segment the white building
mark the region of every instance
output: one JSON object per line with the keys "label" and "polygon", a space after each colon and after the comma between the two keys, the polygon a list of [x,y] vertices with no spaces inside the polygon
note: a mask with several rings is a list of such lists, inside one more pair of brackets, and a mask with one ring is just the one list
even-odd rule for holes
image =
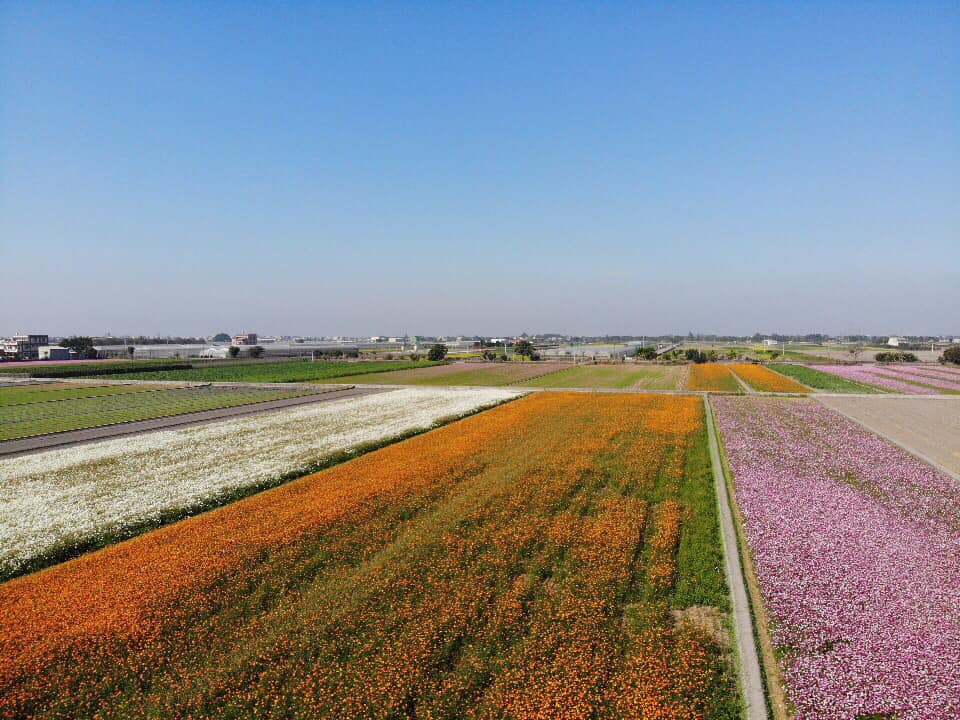
{"label": "white building", "polygon": [[57,346],[43,345],[38,348],[38,360],[53,360],[58,361],[75,359],[77,352],[68,348]]}
{"label": "white building", "polygon": [[906,338],[902,337],[892,336],[887,340],[887,345],[891,347],[898,347],[903,344],[908,344],[909,342]]}

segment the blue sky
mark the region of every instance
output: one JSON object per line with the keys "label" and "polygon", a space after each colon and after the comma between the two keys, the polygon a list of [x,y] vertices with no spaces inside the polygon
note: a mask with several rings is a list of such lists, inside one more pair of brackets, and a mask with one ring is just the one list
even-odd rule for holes
{"label": "blue sky", "polygon": [[960,327],[960,5],[954,3],[287,3],[7,3],[0,9],[0,332],[191,334],[245,329],[283,333],[489,333],[549,331],[581,333],[772,332],[958,333]]}

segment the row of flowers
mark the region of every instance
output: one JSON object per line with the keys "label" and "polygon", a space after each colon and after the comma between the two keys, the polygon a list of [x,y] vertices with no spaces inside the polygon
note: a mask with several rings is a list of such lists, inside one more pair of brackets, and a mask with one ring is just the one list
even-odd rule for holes
{"label": "row of flowers", "polygon": [[947,477],[816,402],[799,398],[717,398],[714,402],[761,591],[773,623],[774,641],[781,656],[787,692],[799,720],[845,720],[863,717],[895,717],[899,720],[939,720],[960,715],[960,486]]}
{"label": "row of flowers", "polygon": [[219,497],[258,487],[302,470],[335,453],[429,427],[440,419],[459,416],[517,396],[517,391],[490,389],[407,389],[294,408],[195,427],[144,434],[0,461],[0,575],[10,576],[40,558],[70,553],[70,549],[97,544],[98,538],[114,536],[128,528],[159,521],[186,510],[214,502]]}
{"label": "row of flowers", "polygon": [[932,366],[894,365],[882,366],[883,374],[904,379],[912,383],[916,383],[942,390],[960,392],[960,374],[942,370]]}
{"label": "row of flowers", "polygon": [[705,513],[714,512],[709,472],[688,473],[693,452],[705,453],[702,403],[695,397],[542,392],[113,547],[0,586],[0,717],[44,716],[275,717],[569,718],[642,717],[657,720],[735,716],[738,699],[717,626],[677,611],[675,588],[683,583],[715,588],[695,604],[725,606],[717,533],[700,535],[716,554],[701,546],[681,557],[685,534],[704,519],[692,497],[705,497]]}
{"label": "row of flowers", "polygon": [[888,365],[813,365],[814,369],[824,372],[849,380],[881,388],[896,393],[920,395],[925,394],[940,394],[944,388],[938,388],[936,378],[930,378],[929,381],[901,373],[898,368]]}

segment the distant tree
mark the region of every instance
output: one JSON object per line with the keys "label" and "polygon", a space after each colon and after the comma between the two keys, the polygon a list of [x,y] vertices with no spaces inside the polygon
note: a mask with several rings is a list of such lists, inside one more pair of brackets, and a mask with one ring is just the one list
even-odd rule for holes
{"label": "distant tree", "polygon": [[688,348],[685,352],[685,358],[689,361],[696,363],[704,363],[708,361],[708,356],[704,353],[694,348]]}
{"label": "distant tree", "polygon": [[250,357],[257,359],[263,357],[264,353],[264,348],[258,345],[252,347],[249,352]]}
{"label": "distant tree", "polygon": [[497,353],[492,350],[484,350],[482,354],[482,358],[487,361],[495,361],[497,357]]}
{"label": "distant tree", "polygon": [[127,346],[127,352],[130,358],[132,359],[135,353],[135,346],[131,345]]}
{"label": "distant tree", "polygon": [[231,345],[228,349],[228,355],[232,358],[238,357],[240,352],[240,348],[236,346]]}
{"label": "distant tree", "polygon": [[415,352],[411,352],[408,356],[410,360],[415,362],[420,360],[422,358],[421,357],[420,353]]}
{"label": "distant tree", "polygon": [[739,357],[739,353],[738,351],[734,349],[730,349],[727,353],[727,359],[730,360],[735,360]]}
{"label": "distant tree", "polygon": [[515,354],[524,357],[531,357],[534,353],[535,349],[532,343],[526,339],[522,339],[515,344]]}
{"label": "distant tree", "polygon": [[637,356],[640,359],[649,360],[653,360],[657,358],[657,352],[655,348],[649,347],[646,347],[638,349]]}
{"label": "distant tree", "polygon": [[960,364],[960,345],[955,345],[945,349],[940,359],[940,362],[947,363]]}
{"label": "distant tree", "polygon": [[438,343],[431,346],[427,355],[427,359],[431,361],[441,361],[446,357],[448,350],[446,344]]}
{"label": "distant tree", "polygon": [[226,333],[218,333],[213,337],[212,342],[231,342],[231,336]]}

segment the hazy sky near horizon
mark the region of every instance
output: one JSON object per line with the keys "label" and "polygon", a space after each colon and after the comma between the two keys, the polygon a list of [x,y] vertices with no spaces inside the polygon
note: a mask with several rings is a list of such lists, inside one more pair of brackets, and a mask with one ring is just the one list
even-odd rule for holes
{"label": "hazy sky near horizon", "polygon": [[195,3],[6,2],[0,13],[0,332],[204,334],[225,330],[315,334],[568,332],[589,334],[718,332],[960,333],[960,3],[939,3]]}

